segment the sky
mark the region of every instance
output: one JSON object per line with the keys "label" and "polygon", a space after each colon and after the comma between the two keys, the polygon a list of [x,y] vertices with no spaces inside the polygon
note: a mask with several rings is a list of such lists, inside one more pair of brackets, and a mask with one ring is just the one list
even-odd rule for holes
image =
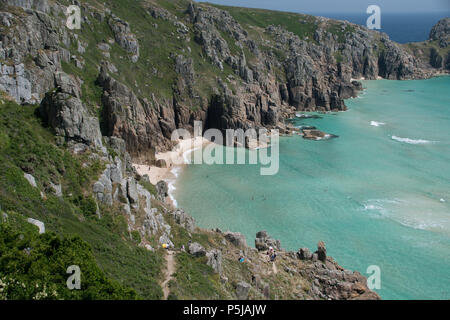
{"label": "sky", "polygon": [[378,5],[383,13],[403,13],[408,14],[434,12],[444,13],[450,17],[450,0],[210,0],[206,1],[200,0],[196,0],[202,2],[208,2],[225,5],[245,7],[260,8],[275,10],[305,13],[356,13],[365,12],[369,5]]}

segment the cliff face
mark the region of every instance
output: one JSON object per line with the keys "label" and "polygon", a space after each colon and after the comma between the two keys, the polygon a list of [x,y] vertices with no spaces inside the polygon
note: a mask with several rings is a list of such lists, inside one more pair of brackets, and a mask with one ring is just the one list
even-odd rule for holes
{"label": "cliff face", "polygon": [[[164,0],[144,1],[82,1],[82,30],[71,30],[66,27],[65,11],[69,1],[31,0],[5,0],[0,5],[0,92],[1,115],[0,132],[1,180],[0,202],[12,217],[20,214],[44,221],[48,229],[64,234],[76,232],[93,246],[95,255],[109,275],[121,283],[128,283],[144,298],[162,298],[160,280],[164,250],[154,249],[166,244],[175,249],[192,242],[185,252],[176,252],[177,274],[169,291],[177,298],[282,299],[379,299],[378,295],[367,288],[365,276],[344,269],[327,255],[325,245],[320,242],[314,254],[304,247],[293,253],[282,250],[280,243],[263,232],[257,234],[255,248],[246,245],[244,237],[238,233],[202,230],[196,227],[192,218],[182,210],[174,210],[165,202],[167,187],[163,182],[155,186],[136,173],[130,162],[153,162],[155,152],[172,148],[170,137],[175,128],[192,129],[194,120],[202,120],[204,128],[252,128],[263,127],[287,130],[283,120],[298,110],[345,111],[344,99],[355,96],[362,86],[352,79],[365,78],[411,79],[425,78],[448,67],[448,18],[433,28],[428,42],[401,46],[391,41],[387,36],[350,23],[303,15]],[[277,264],[270,263],[265,252],[270,245],[278,250]],[[35,109],[43,121],[57,136],[53,144],[53,136],[42,128],[33,116]],[[22,200],[8,185],[15,185],[30,193]],[[24,107],[26,118],[20,107],[5,100],[38,105]],[[152,263],[151,271],[141,266],[144,258]],[[23,177],[24,173],[35,182],[31,187]],[[24,123],[27,135],[22,135],[18,123]],[[242,254],[248,260],[244,265],[237,260]],[[112,254],[106,238],[113,242],[115,250]],[[128,264],[112,263],[116,259]],[[150,278],[152,292],[147,291]],[[198,281],[186,280],[193,275]]]}
{"label": "cliff face", "polygon": [[[8,0],[3,2],[0,14],[1,30],[0,61],[0,88],[20,103],[43,103],[43,116],[66,140],[79,139],[68,126],[82,127],[88,118],[100,115],[102,136],[122,137],[131,156],[141,162],[152,161],[154,152],[171,148],[170,135],[175,128],[186,128],[192,130],[194,120],[203,121],[203,128],[251,128],[263,126],[285,130],[283,119],[297,110],[345,111],[344,99],[355,96],[360,87],[350,79],[365,78],[410,79],[427,77],[433,74],[433,67],[441,68],[446,61],[442,54],[430,52],[433,58],[425,65],[418,54],[389,40],[388,36],[350,23],[304,15],[197,4],[186,1],[142,1],[130,4],[125,1],[85,1],[81,4],[82,30],[70,30],[65,25],[66,1],[31,0],[27,1]],[[53,93],[42,101],[48,92],[61,87],[56,76],[62,72],[73,75],[80,88],[75,99],[61,107],[63,96]],[[444,25],[438,25],[432,30],[431,38],[442,38],[447,32]],[[85,115],[74,118],[73,108],[81,109]],[[99,130],[88,125],[92,133]],[[93,141],[81,139],[89,145]],[[444,44],[446,40],[434,40]],[[99,146],[98,139],[92,145]]]}
{"label": "cliff face", "polygon": [[404,48],[413,54],[419,62],[422,69],[431,68],[441,73],[448,73],[450,70],[450,18],[443,18],[431,29],[428,41],[405,44]]}

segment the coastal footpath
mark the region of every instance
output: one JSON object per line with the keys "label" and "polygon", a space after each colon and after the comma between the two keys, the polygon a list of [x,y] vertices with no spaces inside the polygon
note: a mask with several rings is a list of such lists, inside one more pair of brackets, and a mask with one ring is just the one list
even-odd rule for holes
{"label": "coastal footpath", "polygon": [[[168,164],[156,159],[156,154],[172,150],[176,143],[169,140],[173,129],[182,128],[192,132],[194,120],[202,121],[204,129],[275,128],[287,134],[291,128],[283,121],[299,111],[345,111],[344,100],[357,95],[362,85],[353,79],[421,79],[450,71],[450,58],[448,44],[449,19],[442,20],[432,29],[429,42],[400,45],[389,40],[388,36],[351,23],[305,15],[199,4],[186,1],[91,1],[75,2],[82,10],[81,30],[67,29],[65,11],[70,1],[7,0],[0,3],[0,157],[1,249],[7,253],[0,258],[0,277],[4,298],[127,299],[379,299],[378,295],[367,288],[365,277],[359,273],[343,269],[326,252],[325,244],[319,241],[317,250],[302,248],[295,252],[287,252],[263,230],[256,235],[255,246],[247,246],[245,237],[235,232],[199,229],[188,213],[170,206],[167,183],[137,172],[133,164],[164,167]],[[76,264],[83,270],[96,270],[82,273],[82,290],[70,291],[65,287],[66,269],[60,266]],[[269,247],[277,248],[277,259],[271,263],[266,253]]]}

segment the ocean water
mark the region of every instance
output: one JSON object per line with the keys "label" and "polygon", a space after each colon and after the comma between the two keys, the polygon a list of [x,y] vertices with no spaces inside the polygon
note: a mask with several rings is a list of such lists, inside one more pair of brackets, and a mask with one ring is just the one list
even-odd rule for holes
{"label": "ocean water", "polygon": [[237,231],[245,234],[249,244],[253,244],[256,231],[267,230],[273,237],[281,240],[283,248],[294,251],[303,246],[315,250],[318,240],[324,240],[327,250],[342,266],[365,274],[371,264],[381,268],[381,289],[376,291],[385,299],[450,299],[450,77],[439,77],[428,80],[396,81],[382,80],[362,82],[367,89],[357,98],[346,100],[349,111],[324,115],[319,119],[295,119],[295,125],[313,125],[326,132],[336,134],[339,138],[323,141],[308,141],[298,136],[280,137],[280,170],[275,176],[261,176],[257,165],[190,165],[180,172],[173,193],[179,205],[190,213],[201,227]]}
{"label": "ocean water", "polygon": [[[437,13],[403,13],[385,13],[381,10],[381,29],[377,31],[387,33],[391,39],[399,43],[418,42],[428,40],[430,29],[441,19],[450,16],[450,10]],[[361,13],[337,14],[316,13],[315,15],[317,15],[340,20],[346,20],[353,23],[366,26],[366,22],[369,15],[362,11]]]}

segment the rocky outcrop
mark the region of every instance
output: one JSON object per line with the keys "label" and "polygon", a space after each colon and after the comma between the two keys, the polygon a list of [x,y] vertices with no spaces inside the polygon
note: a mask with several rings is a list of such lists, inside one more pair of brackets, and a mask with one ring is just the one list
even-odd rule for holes
{"label": "rocky outcrop", "polygon": [[51,92],[47,93],[40,106],[40,114],[43,120],[56,131],[57,134],[69,140],[80,142],[93,147],[98,148],[102,148],[102,138],[99,123],[97,117],[90,115],[88,110],[81,100],[81,90],[77,81],[74,77],[62,72],[58,72],[54,74],[55,90]]}
{"label": "rocky outcrop", "polygon": [[166,181],[160,180],[156,185],[157,198],[162,201],[164,201],[167,196],[168,198],[168,185]]}
{"label": "rocky outcrop", "polygon": [[147,100],[139,100],[135,94],[128,87],[112,78],[108,73],[106,68],[102,67],[98,81],[103,88],[102,102],[103,107],[104,134],[121,138],[126,142],[127,150],[134,159],[140,158],[143,162],[154,160],[155,151],[168,149],[172,144],[168,139],[171,133],[170,130],[163,130],[160,125],[157,109]]}
{"label": "rocky outcrop", "polygon": [[440,20],[439,20],[437,24],[433,26],[430,32],[429,37],[430,40],[434,40],[438,41],[440,47],[442,48],[446,48],[450,43],[450,18],[447,17]]}
{"label": "rocky outcrop", "polygon": [[129,23],[112,14],[108,21],[109,26],[113,32],[115,40],[121,47],[131,54],[131,59],[133,62],[137,62],[139,58],[139,44],[135,34],[132,33],[130,29]]}
{"label": "rocky outcrop", "polygon": [[273,247],[272,248],[277,250],[281,250],[281,244],[279,240],[276,240],[269,236],[267,232],[265,231],[260,231],[256,233],[255,246],[259,251],[264,251],[269,249],[269,247]]}
{"label": "rocky outcrop", "polygon": [[229,232],[225,232],[224,235],[225,239],[227,240],[235,246],[238,247],[246,247],[247,245],[245,236],[242,234],[237,232],[233,232],[227,231]]}
{"label": "rocky outcrop", "polygon": [[188,248],[189,253],[194,256],[197,257],[205,256],[206,254],[206,252],[203,246],[196,242],[194,242],[190,244]]}
{"label": "rocky outcrop", "polygon": [[173,217],[176,223],[180,225],[184,228],[189,232],[194,232],[195,230],[195,221],[193,217],[192,217],[188,214],[182,209],[175,209],[177,210],[170,212]]}
{"label": "rocky outcrop", "polygon": [[316,129],[304,129],[302,128],[301,130],[303,134],[303,138],[305,139],[312,140],[326,140],[338,137],[335,135],[326,133]]}
{"label": "rocky outcrop", "polygon": [[236,296],[238,300],[247,300],[249,292],[250,288],[251,290],[251,285],[245,282],[242,281],[238,283],[236,287]]}
{"label": "rocky outcrop", "polygon": [[207,261],[207,265],[211,266],[214,271],[219,274],[221,274],[223,269],[222,264],[222,255],[221,251],[217,249],[212,249],[214,250],[211,250],[206,253]]}

